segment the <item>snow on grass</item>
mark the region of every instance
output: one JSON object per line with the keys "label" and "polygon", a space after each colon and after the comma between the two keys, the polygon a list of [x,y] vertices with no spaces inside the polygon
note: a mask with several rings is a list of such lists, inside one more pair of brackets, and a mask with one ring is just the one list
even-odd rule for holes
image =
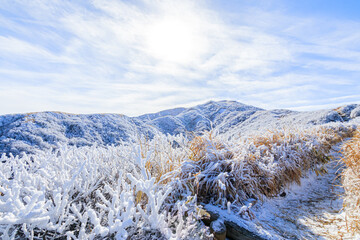
{"label": "snow on grass", "polygon": [[341,211],[342,209],[342,200],[340,196],[343,192],[342,188],[338,186],[339,182],[337,175],[340,167],[336,159],[325,165],[328,172],[319,176],[314,173],[309,174],[307,178],[302,179],[301,186],[297,185],[292,185],[286,190],[284,195],[265,200],[262,204],[254,206],[251,210],[254,215],[254,221],[272,236],[278,236],[277,239],[350,239],[345,226],[346,224],[344,216]]}
{"label": "snow on grass", "polygon": [[209,230],[200,220],[204,212],[199,204],[210,203],[238,212],[243,219],[252,219],[251,207],[256,201],[275,197],[291,184],[296,183],[310,171],[320,173],[326,170],[321,166],[329,160],[328,153],[330,146],[352,133],[353,128],[339,125],[333,126],[278,130],[247,138],[229,138],[225,135],[218,135],[210,132],[190,140],[183,136],[167,136],[159,134],[150,140],[135,136],[133,141],[125,142],[118,146],[96,147],[62,147],[57,150],[42,152],[35,155],[11,156],[3,155],[0,161],[0,237],[4,239],[9,238],[30,238],[39,239],[44,237],[53,238],[83,239],[106,238],[124,239],[128,238],[139,239],[206,239],[209,235]]}
{"label": "snow on grass", "polygon": [[[231,213],[223,208],[209,204],[205,206],[205,209],[219,214],[224,221],[231,221],[265,239],[359,239],[359,236],[350,233],[347,227],[346,214],[343,210],[343,196],[344,190],[340,184],[339,174],[344,166],[339,161],[341,155],[339,151],[341,142],[332,148],[330,154],[335,158],[323,166],[327,169],[327,173],[318,174],[311,172],[301,179],[301,185],[294,183],[284,190],[283,194],[271,198],[267,198],[262,201],[256,201],[249,199],[240,209],[235,206],[231,205]],[[358,191],[351,194],[357,195]]]}
{"label": "snow on grass", "polygon": [[225,208],[228,202],[241,204],[249,198],[258,199],[276,196],[291,183],[295,182],[299,184],[301,177],[306,176],[310,170],[319,173],[327,171],[321,166],[330,160],[328,154],[331,145],[338,142],[352,132],[353,128],[339,125],[336,127],[315,127],[308,129],[286,129],[266,132],[261,135],[248,138],[242,138],[227,140],[209,133],[193,139],[189,145],[190,154],[177,173],[177,177],[195,194],[203,201],[223,205]]}
{"label": "snow on grass", "polygon": [[[67,237],[71,239],[92,239],[98,237],[113,237],[117,239],[125,239],[142,231],[146,234],[153,234],[170,239],[177,239],[205,235],[207,230],[197,219],[198,215],[195,201],[187,198],[177,201],[175,205],[170,208],[166,208],[165,200],[170,194],[172,190],[171,185],[161,185],[156,183],[156,178],[145,168],[146,162],[151,158],[147,155],[142,157],[140,146],[132,145],[124,145],[120,147],[110,147],[106,148],[94,147],[70,148],[64,147],[54,152],[46,152],[35,156],[11,157],[2,156],[3,162],[0,166],[0,220],[1,232],[0,238],[33,238],[38,239],[45,236],[53,238],[60,237]],[[140,202],[136,197],[140,191],[144,196]],[[186,221],[182,218],[186,215]]]}
{"label": "snow on grass", "polygon": [[357,234],[357,237],[360,238],[360,130],[357,130],[354,135],[354,137],[345,143],[342,148],[342,152],[344,156],[342,159],[346,166],[346,167],[342,173],[342,184],[345,190],[344,199],[344,206],[346,217],[346,225],[348,230],[354,234]]}

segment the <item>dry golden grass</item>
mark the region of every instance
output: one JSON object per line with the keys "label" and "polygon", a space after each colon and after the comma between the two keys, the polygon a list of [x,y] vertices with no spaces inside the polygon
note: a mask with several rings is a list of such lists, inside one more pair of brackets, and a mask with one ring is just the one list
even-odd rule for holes
{"label": "dry golden grass", "polygon": [[[141,158],[143,162],[143,167],[139,167],[138,171],[143,168],[146,172],[142,174],[147,176],[144,177],[148,179],[155,177],[154,183],[165,184],[169,183],[176,169],[179,169],[185,157],[185,151],[181,151],[181,149],[175,149],[173,146],[173,141],[176,141],[177,137],[171,138],[171,136],[167,137],[161,136],[155,136],[155,138],[150,140],[150,137],[138,137],[137,141],[139,145],[139,149],[134,151],[139,155],[137,157]],[[148,202],[148,197],[145,192],[139,191],[134,191],[135,199],[136,204],[138,204],[142,207],[146,206]]]}
{"label": "dry golden grass", "polygon": [[178,177],[190,188],[193,194],[197,194],[200,201],[217,200],[217,203],[232,202],[236,201],[241,202],[249,198],[261,199],[265,197],[274,197],[283,191],[289,184],[294,183],[300,184],[302,178],[310,171],[314,171],[318,174],[323,174],[327,170],[322,166],[330,160],[328,153],[332,145],[351,135],[353,129],[344,127],[316,127],[306,130],[295,130],[285,129],[272,131],[237,142],[224,142],[210,132],[194,138],[189,144],[188,164],[183,164]]}
{"label": "dry golden grass", "polygon": [[347,229],[353,233],[360,233],[360,130],[357,130],[354,135],[353,138],[345,143],[342,148],[343,156],[342,160],[346,164],[346,168],[342,173],[342,184],[344,188],[345,192],[343,205],[346,214],[347,224]]}
{"label": "dry golden grass", "polygon": [[[196,162],[201,161],[205,161],[210,160],[208,155],[211,151],[212,153],[214,158],[219,159],[219,158],[232,159],[233,157],[233,153],[227,149],[225,145],[217,140],[216,137],[214,137],[212,132],[208,132],[201,136],[197,136],[190,142],[189,147],[190,152],[189,159]],[[216,155],[222,150],[223,150],[220,155]]]}
{"label": "dry golden grass", "polygon": [[[140,139],[140,154],[146,168],[148,177],[155,177],[155,183],[167,184],[175,179],[179,180],[174,189],[190,191],[192,195],[197,195],[197,199],[201,202],[207,202],[211,201],[217,204],[226,204],[228,201],[242,203],[249,198],[260,199],[277,196],[292,183],[300,184],[302,178],[310,171],[314,171],[318,174],[323,174],[327,170],[322,166],[330,160],[328,153],[332,145],[351,135],[354,130],[350,127],[316,127],[308,129],[285,129],[268,131],[260,135],[233,140],[223,139],[218,135],[208,132],[200,136],[194,136],[190,142],[182,137],[175,139],[156,137],[152,140],[146,139]],[[147,198],[141,193],[137,193],[136,202],[143,202]],[[181,143],[181,144],[174,148],[174,142]]]}
{"label": "dry golden grass", "polygon": [[164,178],[166,175],[170,175],[174,170],[179,169],[186,156],[185,151],[178,151],[181,149],[174,149],[172,144],[174,140],[169,139],[165,138],[156,138],[150,141],[149,138],[137,139],[139,140],[141,158],[146,159],[145,166],[150,176],[156,177],[155,183],[161,182],[163,184],[167,183],[171,180],[170,177]]}
{"label": "dry golden grass", "polygon": [[[228,194],[228,192],[235,193],[236,189],[231,184],[229,176],[231,172],[231,160],[234,156],[232,152],[227,148],[225,144],[221,142],[214,137],[212,132],[208,132],[203,135],[195,137],[189,144],[189,153],[188,160],[190,160],[188,167],[184,167],[181,172],[180,177],[182,179],[186,179],[185,181],[187,185],[192,191],[192,193],[197,195],[201,198],[208,198],[211,196],[221,198]],[[223,190],[226,185],[227,191]]]}

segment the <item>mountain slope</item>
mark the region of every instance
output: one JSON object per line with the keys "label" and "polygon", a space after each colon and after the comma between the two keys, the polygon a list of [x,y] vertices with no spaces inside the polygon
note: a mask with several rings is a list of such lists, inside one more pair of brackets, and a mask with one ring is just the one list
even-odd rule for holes
{"label": "mountain slope", "polygon": [[138,133],[146,134],[150,136],[154,135],[154,130],[151,126],[146,126],[141,120],[133,119],[123,115],[113,114],[102,114],[80,115],[55,112],[43,112],[39,113],[21,114],[0,116],[0,153],[6,153],[19,154],[20,152],[33,153],[39,150],[55,148],[60,144],[64,144],[80,146],[90,146],[94,144],[105,145],[117,144],[122,141],[128,141],[131,136]]}
{"label": "mountain slope", "polygon": [[147,124],[157,127],[162,133],[169,134],[174,134],[188,132],[202,132],[206,130],[208,131],[219,126],[225,126],[225,131],[234,124],[242,121],[248,118],[257,111],[266,111],[263,109],[247,105],[234,101],[210,101],[210,102],[185,109],[173,109],[176,111],[170,111],[168,115],[164,115],[164,111],[157,114],[148,114],[140,116]]}
{"label": "mountain slope", "polygon": [[236,135],[246,135],[254,132],[294,125],[315,125],[333,122],[342,122],[356,119],[360,114],[360,105],[354,104],[341,107],[334,110],[327,110],[304,112],[298,112],[287,110],[266,110],[234,101],[212,101],[189,108],[179,108],[162,111],[158,113],[148,114],[137,117],[129,117],[117,114],[72,114],[56,112],[48,112],[8,115],[0,116],[0,153],[19,155],[21,152],[34,153],[40,150],[55,148],[60,144],[64,144],[80,146],[101,145],[116,145],[123,141],[128,141],[131,135],[144,135],[151,138],[157,132],[173,135],[192,133],[200,133],[204,131],[214,130],[220,133],[226,133],[231,136]]}

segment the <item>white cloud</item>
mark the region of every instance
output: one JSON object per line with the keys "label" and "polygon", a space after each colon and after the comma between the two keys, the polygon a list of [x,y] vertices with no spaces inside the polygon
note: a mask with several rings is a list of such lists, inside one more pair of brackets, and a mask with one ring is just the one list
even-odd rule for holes
{"label": "white cloud", "polygon": [[[283,107],[307,108],[311,105],[323,105],[323,101],[349,96],[356,96],[355,91],[359,90],[357,79],[360,75],[360,43],[359,22],[325,21],[321,19],[292,17],[278,11],[263,10],[260,5],[243,8],[238,15],[225,16],[215,9],[210,9],[207,1],[151,1],[147,0],[132,2],[95,0],[90,3],[78,3],[70,1],[38,1],[6,3],[2,7],[13,15],[9,17],[0,17],[4,33],[0,30],[0,81],[3,90],[0,100],[12,99],[11,107],[0,107],[0,112],[54,110],[83,113],[90,112],[118,112],[133,115],[214,99],[229,98],[270,108]],[[11,86],[11,94],[4,91]]]}

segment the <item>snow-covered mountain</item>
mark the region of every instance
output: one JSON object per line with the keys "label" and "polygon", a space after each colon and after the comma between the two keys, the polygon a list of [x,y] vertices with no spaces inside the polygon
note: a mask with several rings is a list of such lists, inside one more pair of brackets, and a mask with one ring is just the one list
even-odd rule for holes
{"label": "snow-covered mountain", "polygon": [[204,104],[185,109],[181,108],[163,111],[158,113],[142,115],[139,118],[149,125],[153,126],[160,130],[163,134],[175,134],[187,132],[195,132],[199,133],[205,130],[209,131],[213,129],[221,133],[231,132],[231,134],[239,134],[243,135],[258,131],[295,125],[304,125],[308,124],[315,125],[325,124],[331,122],[346,122],[360,116],[360,105],[354,104],[343,106],[336,109],[302,112],[292,111],[283,109],[267,110],[247,105],[234,101],[219,101],[217,102],[211,101]]}
{"label": "snow-covered mountain", "polygon": [[331,122],[348,121],[360,116],[360,105],[354,104],[345,106],[335,109],[306,112],[298,112],[287,110],[266,110],[234,101],[212,101],[189,108],[179,108],[167,110],[156,113],[142,115],[138,117],[129,117],[117,114],[72,114],[56,112],[47,112],[5,115],[0,116],[0,153],[11,153],[16,155],[22,152],[33,153],[39,150],[52,148],[62,144],[81,146],[118,144],[122,141],[128,141],[131,135],[145,135],[150,138],[157,132],[174,135],[181,133],[185,134],[190,132],[198,133],[213,129],[221,133],[231,132],[231,135],[238,134],[248,134],[252,132],[298,124],[322,124]]}
{"label": "snow-covered mountain", "polygon": [[228,129],[232,124],[240,122],[246,119],[256,112],[260,111],[264,111],[263,109],[247,105],[234,101],[221,101],[217,102],[211,101],[204,104],[185,109],[174,109],[174,111],[168,110],[168,115],[162,114],[155,118],[156,114],[148,114],[140,116],[141,119],[148,124],[157,127],[162,132],[166,134],[175,134],[187,132],[200,132],[213,129],[223,125]]}
{"label": "snow-covered mountain", "polygon": [[155,129],[148,125],[146,125],[139,119],[116,114],[98,114],[82,115],[54,112],[42,112],[38,113],[7,115],[0,117],[0,152],[18,154],[21,152],[33,153],[39,150],[52,148],[56,148],[60,144],[64,144],[80,146],[88,146],[96,144],[101,145],[117,144],[123,141],[129,140],[129,137],[140,133],[152,136]]}
{"label": "snow-covered mountain", "polygon": [[[115,114],[98,114],[82,115],[54,112],[18,114],[0,116],[0,153],[4,154],[0,160],[0,239],[30,239],[36,237],[46,239],[101,239],[105,238],[128,239],[211,239],[210,230],[232,239],[297,239],[300,235],[307,239],[316,239],[320,236],[334,236],[338,239],[348,233],[346,215],[339,213],[343,205],[336,192],[332,196],[334,179],[338,174],[338,161],[327,163],[333,157],[337,157],[339,144],[348,137],[359,140],[360,132],[353,132],[360,124],[360,105],[355,104],[327,110],[304,112],[285,110],[266,110],[232,101],[207,102],[191,108],[180,108],[134,117]],[[318,221],[324,214],[333,216],[327,221]],[[295,183],[300,184],[306,188],[291,188]],[[191,139],[193,133],[204,135]],[[348,192],[347,196],[355,195],[358,191]],[[36,154],[22,156],[21,152]],[[52,148],[59,148],[53,151],[41,151]],[[257,136],[246,137],[254,132]],[[210,134],[203,130],[214,130]],[[347,212],[355,211],[348,207]],[[353,203],[355,198],[348,198]]]}

